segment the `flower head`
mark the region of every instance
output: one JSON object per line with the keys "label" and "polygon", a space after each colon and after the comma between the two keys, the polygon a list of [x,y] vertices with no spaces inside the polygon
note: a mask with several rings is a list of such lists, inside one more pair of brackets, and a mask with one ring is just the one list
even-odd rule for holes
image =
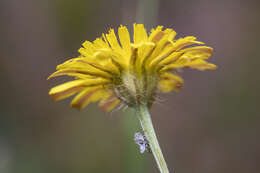
{"label": "flower head", "polygon": [[191,35],[183,38],[175,39],[176,33],[174,30],[168,28],[164,30],[163,26],[159,26],[155,29],[151,30],[149,35],[142,24],[133,24],[133,42],[131,39],[128,30],[125,26],[118,27],[118,38],[116,35],[114,29],[110,29],[109,34],[104,34],[99,38],[92,42],[87,41],[83,43],[83,47],[79,49],[80,56],[69,60],[57,66],[57,71],[48,78],[64,75],[73,76],[75,80],[62,84],[52,88],[49,93],[53,100],[60,100],[71,96],[77,94],[71,102],[71,106],[81,109],[90,103],[99,101],[99,105],[103,110],[107,111],[111,110],[120,103],[134,108],[138,104],[144,103],[151,106],[158,91],[164,92],[177,91],[183,86],[183,80],[176,74],[176,70],[186,67],[199,70],[216,69],[216,66],[205,61],[212,55],[213,48],[205,46],[193,46],[204,44]]}

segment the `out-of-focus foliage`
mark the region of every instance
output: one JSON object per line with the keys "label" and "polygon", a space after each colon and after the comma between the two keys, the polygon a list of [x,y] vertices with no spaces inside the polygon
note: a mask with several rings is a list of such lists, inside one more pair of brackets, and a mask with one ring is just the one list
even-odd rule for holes
{"label": "out-of-focus foliage", "polygon": [[[141,155],[138,147],[134,143],[133,137],[139,126],[124,128],[125,121],[137,122],[135,115],[130,115],[126,118],[121,111],[106,114],[101,112],[95,104],[80,112],[67,107],[69,101],[53,103],[48,95],[48,90],[57,83],[61,83],[65,78],[56,79],[52,81],[46,81],[47,76],[55,70],[55,66],[63,61],[78,55],[76,50],[84,40],[92,40],[111,27],[115,28],[122,23],[131,26],[135,18],[137,1],[115,0],[111,1],[101,0],[92,1],[74,0],[57,0],[53,1],[33,0],[20,1],[16,0],[0,1],[0,17],[1,21],[0,34],[1,67],[0,152],[0,172],[6,173],[51,172],[73,173],[98,172],[157,172],[154,161],[148,153]],[[170,170],[176,169],[178,173],[201,172],[199,173],[260,172],[260,167],[258,163],[260,155],[259,118],[258,104],[260,81],[258,76],[259,72],[260,54],[258,50],[259,31],[260,27],[259,20],[260,14],[258,1],[249,0],[181,1],[166,0],[158,2],[157,24],[172,28],[184,35],[195,35],[202,41],[215,49],[211,61],[219,67],[217,71],[205,73],[188,70],[181,74],[185,80],[182,92],[168,96],[161,95],[151,113],[160,142]],[[150,10],[147,6],[143,10]],[[150,159],[144,162],[145,157]]]}

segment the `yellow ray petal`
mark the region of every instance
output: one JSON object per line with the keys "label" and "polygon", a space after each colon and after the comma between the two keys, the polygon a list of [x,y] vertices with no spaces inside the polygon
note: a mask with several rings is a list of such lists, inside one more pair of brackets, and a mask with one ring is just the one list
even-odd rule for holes
{"label": "yellow ray petal", "polygon": [[204,44],[203,42],[197,41],[196,42],[196,37],[190,36],[186,36],[188,37],[181,38],[177,40],[176,41],[171,49],[175,51],[179,50],[187,46],[189,46],[193,44]]}
{"label": "yellow ray petal", "polygon": [[171,65],[168,65],[160,69],[159,73],[161,74],[165,72],[167,72],[173,70],[177,70],[184,67],[182,66],[184,65],[173,64],[169,64]]}
{"label": "yellow ray petal", "polygon": [[[112,63],[116,62],[120,67],[121,68],[123,69],[127,69],[128,63],[129,63],[123,56],[116,52],[111,51],[106,49],[103,50],[97,51],[95,55],[96,59],[105,59],[105,58],[113,60]],[[110,67],[113,68],[113,66]],[[118,67],[119,68],[118,66],[115,67]]]}
{"label": "yellow ray petal", "polygon": [[129,61],[129,70],[133,72],[137,71],[136,70],[136,62],[138,58],[138,47],[136,47],[133,43],[131,46],[131,55]]}
{"label": "yellow ray petal", "polygon": [[175,52],[176,52],[183,48],[184,47],[194,44],[203,44],[202,42],[196,41],[195,42],[196,37],[185,37],[185,38],[177,40],[177,41],[169,46],[168,47],[168,48],[162,51],[161,51],[160,55],[154,58],[147,63],[147,69],[152,69],[165,59]]}
{"label": "yellow ray petal", "polygon": [[137,44],[132,45],[134,46],[138,49],[137,53],[137,57],[138,57],[136,60],[136,67],[137,73],[141,74],[140,73],[145,70],[144,69],[147,59],[148,60],[152,53],[155,47],[155,44],[152,42],[142,42],[142,43],[135,45]]}
{"label": "yellow ray petal", "polygon": [[134,43],[137,44],[141,42],[144,42],[148,40],[146,29],[145,29],[143,24],[135,24],[133,25],[134,29],[134,33],[133,40],[134,38]]}
{"label": "yellow ray petal", "polygon": [[102,107],[104,111],[108,112],[115,108],[120,102],[120,100],[116,99],[116,100],[109,102],[104,106]]}
{"label": "yellow ray petal", "polygon": [[201,70],[201,71],[209,69],[214,70],[216,70],[217,66],[216,68],[216,65],[209,63],[201,59],[196,59],[196,60],[189,62],[185,63],[184,67],[185,65],[185,67],[189,67],[194,69]]}
{"label": "yellow ray petal", "polygon": [[76,80],[74,81],[68,82],[57,86],[51,89],[49,93],[49,94],[55,102],[56,101],[66,98],[78,92],[83,89],[83,85],[85,82],[85,80]]}
{"label": "yellow ray petal", "polygon": [[126,27],[121,25],[118,29],[118,34],[120,41],[121,44],[127,56],[128,55],[130,54],[130,48],[131,42],[128,30]]}
{"label": "yellow ray petal", "polygon": [[108,84],[111,83],[107,80],[100,78],[96,78],[98,79],[81,79],[68,82],[54,87],[50,90],[49,94],[55,101],[63,99],[72,95],[81,90],[82,90],[83,87],[88,87],[102,85]]}
{"label": "yellow ray petal", "polygon": [[104,64],[108,63],[108,60],[104,61],[99,61],[98,63],[102,65],[98,65],[95,66],[93,62],[95,61],[90,59],[88,60],[85,58],[74,58],[74,59],[67,61],[64,63],[60,65],[58,65],[56,69],[60,71],[57,71],[57,72],[50,76],[50,78],[52,77],[59,76],[64,74],[65,73],[61,71],[68,71],[68,73],[72,72],[90,76],[97,77],[102,77],[108,79],[112,78],[112,73],[116,71],[108,71],[111,69],[106,69],[106,67],[104,67],[103,69],[102,64],[106,65]]}
{"label": "yellow ray petal", "polygon": [[117,52],[121,52],[122,50],[118,42],[117,38],[115,34],[114,29],[110,29],[108,34],[106,34],[106,38],[108,41],[112,49]]}
{"label": "yellow ray petal", "polygon": [[75,58],[68,60],[61,64],[56,67],[56,70],[60,70],[62,69],[69,68],[74,67],[72,68],[78,67],[85,68],[88,66],[85,64],[80,63],[76,62],[79,60],[83,60],[87,58],[79,57],[77,58]]}
{"label": "yellow ray petal", "polygon": [[110,92],[106,92],[103,96],[101,100],[100,98],[99,106],[103,106],[101,105],[105,104],[105,102],[107,102],[109,100],[116,99],[116,98],[113,92],[111,90]]}
{"label": "yellow ray petal", "polygon": [[213,48],[205,46],[196,46],[198,47],[194,47],[183,49],[182,52],[186,53],[182,56],[185,57],[191,60],[194,59],[207,59],[211,57],[213,50]]}
{"label": "yellow ray petal", "polygon": [[176,61],[172,62],[174,63],[168,64],[166,65],[158,68],[158,71],[161,75],[164,71],[165,72],[173,70],[177,70],[183,68],[185,64],[189,61],[190,61],[190,60],[183,58],[182,57],[182,56],[178,58],[177,57]]}
{"label": "yellow ray petal", "polygon": [[206,46],[195,46],[197,47],[192,47],[183,49],[182,51],[184,52],[197,51],[211,53],[213,52],[213,48]]}
{"label": "yellow ray petal", "polygon": [[105,102],[109,101],[107,100],[112,100],[116,99],[116,98],[113,92],[112,91],[108,92],[110,91],[106,92],[103,96],[101,100],[100,98],[99,106],[103,106],[101,105],[105,104]]}
{"label": "yellow ray petal", "polygon": [[96,49],[98,49],[109,48],[109,47],[106,42],[101,39],[103,38],[98,38],[94,41],[94,45]]}
{"label": "yellow ray petal", "polygon": [[85,48],[80,48],[78,51],[81,55],[86,56],[91,55],[95,52],[95,48],[93,44],[94,43],[88,42],[90,41],[86,41],[81,45]]}
{"label": "yellow ray petal", "polygon": [[179,91],[180,89],[183,85],[183,79],[176,75],[169,73],[165,73],[161,75],[160,78],[158,85],[158,87],[162,92],[166,93],[172,91]]}
{"label": "yellow ray petal", "polygon": [[[159,62],[166,58],[170,55],[169,48],[167,47],[171,47],[173,45],[172,39],[175,37],[176,33],[176,32],[170,29],[166,29],[162,38],[158,41],[154,50],[152,54],[147,62],[147,69],[151,68],[153,69],[157,64],[158,66]],[[172,45],[170,45],[171,43]]]}
{"label": "yellow ray petal", "polygon": [[86,74],[80,73],[76,70],[61,70],[57,71],[52,74],[47,78],[48,80],[54,77],[66,75],[75,77],[83,79],[85,78],[89,78],[93,77],[93,76]]}
{"label": "yellow ray petal", "polygon": [[100,101],[99,106],[100,108],[106,112],[108,112],[112,110],[119,102],[120,104],[120,100],[115,97],[114,94],[110,93],[112,94],[108,94]]}
{"label": "yellow ray petal", "polygon": [[157,26],[157,28],[156,29],[152,29],[150,32],[149,39],[148,37],[149,41],[157,43],[162,38],[164,34],[164,32],[162,32],[163,26]]}
{"label": "yellow ray petal", "polygon": [[163,32],[168,35],[169,36],[167,36],[169,41],[173,41],[175,37],[177,34],[174,30],[167,28],[169,29],[164,30]]}
{"label": "yellow ray petal", "polygon": [[172,63],[176,62],[184,53],[184,52],[177,51],[179,52],[174,52],[170,55],[164,59],[159,62],[160,66],[159,64],[159,68]]}
{"label": "yellow ray petal", "polygon": [[156,42],[156,47],[152,55],[150,56],[153,58],[157,56],[161,53],[163,52],[163,50],[166,46],[166,45],[170,43],[171,40],[172,42],[172,38],[176,35],[175,31],[174,31],[170,29],[166,29],[163,33],[163,35],[160,40]]}
{"label": "yellow ray petal", "polygon": [[104,78],[104,79],[108,79],[108,80],[112,78],[113,77],[109,74],[100,70],[95,69],[88,67],[90,68],[82,68],[78,67],[74,68],[72,67],[70,68],[62,69],[52,74],[49,78],[55,77],[56,76],[60,76],[64,74],[65,73],[72,73],[70,72],[78,73],[82,75],[86,75],[86,77],[88,76]]}
{"label": "yellow ray petal", "polygon": [[119,74],[117,70],[111,66],[112,64],[111,59],[109,59],[105,62],[107,63],[102,63],[95,61],[79,60],[76,61],[79,62],[80,62],[88,65],[98,70],[98,71],[102,71],[111,75],[115,75]]}
{"label": "yellow ray petal", "polygon": [[115,96],[112,92],[106,92],[103,96],[99,103],[99,107],[106,112],[109,112],[111,110],[120,102]]}
{"label": "yellow ray petal", "polygon": [[73,107],[80,109],[82,109],[88,105],[89,103],[99,101],[97,100],[101,99],[106,91],[102,89],[100,88],[102,87],[89,87],[91,88],[87,88],[82,91],[72,100],[71,105]]}
{"label": "yellow ray petal", "polygon": [[164,59],[160,62],[160,66],[164,66],[169,64],[174,63],[180,58],[183,58],[191,60],[196,59],[208,59],[212,54],[213,49],[211,47],[203,46],[195,46],[197,47],[186,48],[180,51],[174,52],[170,55]]}

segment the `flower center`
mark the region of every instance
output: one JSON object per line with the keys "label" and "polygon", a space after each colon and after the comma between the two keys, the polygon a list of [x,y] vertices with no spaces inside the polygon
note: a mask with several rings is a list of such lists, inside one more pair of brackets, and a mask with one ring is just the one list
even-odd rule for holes
{"label": "flower center", "polygon": [[130,107],[134,107],[137,105],[142,104],[146,104],[150,106],[151,106],[153,101],[156,94],[157,85],[157,77],[153,75],[149,76],[140,76],[134,75],[128,72],[127,72],[122,75],[121,82],[115,85],[114,86],[114,92],[117,97],[123,102]]}

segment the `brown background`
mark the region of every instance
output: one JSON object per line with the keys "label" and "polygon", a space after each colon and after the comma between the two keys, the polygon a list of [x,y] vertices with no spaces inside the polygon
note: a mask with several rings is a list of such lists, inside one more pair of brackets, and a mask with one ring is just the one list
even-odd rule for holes
{"label": "brown background", "polygon": [[1,81],[0,90],[0,173],[101,173],[106,172],[121,173],[158,172],[151,154],[141,155],[133,140],[134,133],[140,128],[134,114],[126,111],[117,111],[113,113],[103,113],[94,103],[80,112],[69,107],[69,99],[55,103],[52,102],[47,93],[51,87],[66,80],[61,77],[50,81],[46,81],[47,76],[55,70],[56,65],[68,59],[78,55],[77,50],[84,40],[93,40],[111,27],[117,27],[122,23],[131,28],[134,21],[144,21],[148,29],[158,24],[175,29],[180,36],[193,35],[214,48],[214,55],[210,61],[214,63],[219,67],[217,71],[202,72],[190,70],[186,70],[181,74],[185,81],[185,85],[181,92],[160,96],[161,101],[152,108],[152,116],[164,154],[171,172],[175,169],[177,173],[243,173],[247,172],[254,173],[260,172],[259,97],[259,75],[260,55],[259,51],[260,27],[259,19],[260,15],[260,5],[258,1],[246,0],[212,0],[180,1],[168,0],[146,3],[141,9],[137,1],[115,0],[0,0],[0,59],[0,77]]}

